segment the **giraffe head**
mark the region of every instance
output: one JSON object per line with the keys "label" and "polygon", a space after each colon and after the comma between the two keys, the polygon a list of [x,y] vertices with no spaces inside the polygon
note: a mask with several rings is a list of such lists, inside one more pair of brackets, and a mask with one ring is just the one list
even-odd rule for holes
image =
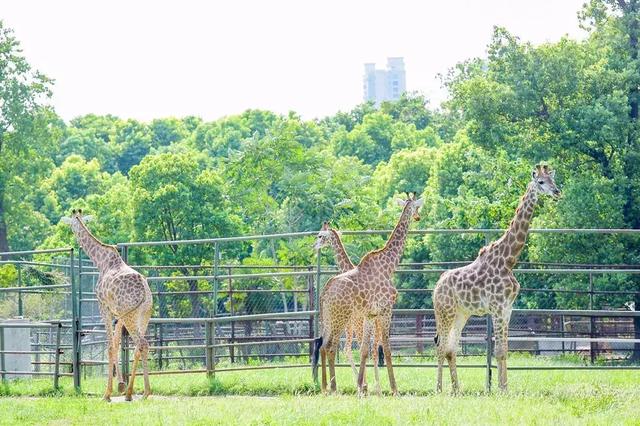
{"label": "giraffe head", "polygon": [[555,198],[559,197],[561,192],[557,187],[554,180],[555,174],[555,170],[550,170],[547,165],[538,164],[535,168],[532,173],[532,182],[537,192],[549,195],[551,195]]}
{"label": "giraffe head", "polygon": [[410,193],[406,191],[407,199],[405,200],[401,199],[397,199],[398,205],[404,208],[409,208],[411,216],[413,217],[415,221],[420,221],[420,216],[418,212],[424,201],[422,198],[418,199],[416,197],[416,193],[414,192]]}
{"label": "giraffe head", "polygon": [[[61,221],[71,226],[72,230],[78,237],[86,231],[85,235],[87,234],[91,234],[86,226],[86,222],[93,220],[93,216],[89,215],[83,215],[82,209],[73,209],[71,217],[62,217]],[[100,245],[112,249],[115,253],[119,255],[118,251],[117,246],[100,243]],[[90,236],[94,239],[96,237]]]}
{"label": "giraffe head", "polygon": [[318,233],[314,247],[315,250],[319,250],[323,247],[330,245],[331,241],[331,234],[329,225],[329,221],[324,221],[320,231]]}
{"label": "giraffe head", "polygon": [[89,221],[93,220],[93,217],[91,215],[87,215],[83,216],[82,209],[73,209],[70,217],[62,217],[61,221],[67,224],[69,224],[74,232],[75,233],[79,232],[84,224]]}

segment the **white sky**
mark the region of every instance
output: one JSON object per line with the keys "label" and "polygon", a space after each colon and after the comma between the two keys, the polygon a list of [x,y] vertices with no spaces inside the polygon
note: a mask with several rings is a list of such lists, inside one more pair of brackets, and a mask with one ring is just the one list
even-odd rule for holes
{"label": "white sky", "polygon": [[435,75],[470,57],[484,56],[494,24],[504,26],[522,39],[536,43],[558,40],[563,35],[582,37],[576,14],[584,0],[521,0],[449,1],[417,0],[368,1],[342,0],[253,1],[239,0],[197,1],[187,0],[171,1],[111,0],[102,2],[69,0],[2,0],[0,15],[6,25],[14,29],[28,59],[33,66],[56,80],[54,102],[57,111],[65,119],[88,113],[111,113],[121,117],[145,120],[169,116],[195,115],[210,120],[256,107],[282,113],[296,111],[306,118],[322,117],[361,103],[363,66],[364,62],[376,62],[384,68],[388,56],[404,56],[407,73],[407,90],[424,92],[436,106],[445,95]]}

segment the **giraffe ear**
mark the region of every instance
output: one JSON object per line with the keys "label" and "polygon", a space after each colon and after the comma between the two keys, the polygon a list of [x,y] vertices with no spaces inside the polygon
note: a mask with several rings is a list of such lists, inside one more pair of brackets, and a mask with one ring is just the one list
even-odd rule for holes
{"label": "giraffe ear", "polygon": [[87,215],[82,217],[83,222],[85,222],[85,223],[93,220],[95,218],[91,215]]}
{"label": "giraffe ear", "polygon": [[553,180],[555,177],[555,172],[556,174],[555,170],[551,170],[551,173],[550,171],[549,175]]}
{"label": "giraffe ear", "polygon": [[396,199],[396,202],[398,206],[403,207],[405,206],[406,202],[406,200],[398,199]]}
{"label": "giraffe ear", "polygon": [[533,170],[532,173],[532,178],[535,179],[536,177],[536,170]]}
{"label": "giraffe ear", "polygon": [[61,222],[67,224],[71,225],[73,223],[73,219],[69,217],[61,217]]}
{"label": "giraffe ear", "polygon": [[423,207],[422,206],[424,202],[424,199],[422,198],[419,199],[415,201],[416,205],[417,208]]}

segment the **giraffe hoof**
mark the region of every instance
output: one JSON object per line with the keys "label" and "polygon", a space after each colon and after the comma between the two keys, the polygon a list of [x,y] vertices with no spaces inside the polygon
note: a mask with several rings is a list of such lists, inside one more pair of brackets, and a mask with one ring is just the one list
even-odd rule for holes
{"label": "giraffe hoof", "polygon": [[144,400],[146,400],[151,394],[151,392],[144,392],[142,398]]}
{"label": "giraffe hoof", "polygon": [[110,396],[106,395],[103,396],[103,401],[107,402],[111,402],[111,400]]}
{"label": "giraffe hoof", "polygon": [[118,392],[122,394],[125,392],[126,388],[126,386],[124,382],[119,382],[118,385]]}
{"label": "giraffe hoof", "polygon": [[132,395],[131,394],[127,394],[126,396],[125,394],[125,401],[132,401],[133,399]]}

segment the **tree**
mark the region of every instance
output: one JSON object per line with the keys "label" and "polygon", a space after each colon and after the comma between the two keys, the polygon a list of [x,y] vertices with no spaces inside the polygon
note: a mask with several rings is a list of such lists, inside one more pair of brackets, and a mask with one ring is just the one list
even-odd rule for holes
{"label": "tree", "polygon": [[114,150],[117,154],[117,160],[118,169],[124,174],[128,174],[129,170],[135,165],[139,164],[142,160],[150,151],[152,140],[152,135],[148,126],[137,121],[130,119],[123,123],[119,123],[113,142],[115,146]]}
{"label": "tree", "polygon": [[[52,81],[38,71],[33,70],[22,54],[19,43],[11,31],[0,19],[0,252],[8,251],[10,247],[9,242],[12,229],[8,226],[7,215],[14,216],[19,215],[15,203],[18,198],[9,195],[15,185],[26,180],[33,182],[53,164],[45,160],[52,152],[56,144],[48,143],[51,131],[48,127],[54,123],[56,117],[45,105],[46,100],[50,97]],[[35,170],[29,165],[35,163],[40,163],[41,168]]]}
{"label": "tree", "polygon": [[421,130],[427,127],[432,122],[432,113],[427,107],[428,101],[424,96],[417,93],[403,93],[398,101],[386,101],[382,103],[380,110],[389,115],[396,120],[401,122],[413,124],[417,129]]}
{"label": "tree", "polygon": [[[219,174],[208,166],[207,158],[199,153],[191,151],[184,153],[167,153],[147,156],[141,163],[131,169],[130,176],[132,191],[131,206],[134,219],[133,224],[133,237],[139,241],[150,240],[165,240],[172,241],[190,239],[219,237],[239,234],[243,227],[238,214],[234,211],[235,203],[231,203],[227,196],[227,189]],[[153,252],[153,262],[158,264],[199,265],[203,262],[211,262],[213,258],[211,247],[203,245],[182,245],[174,244]],[[203,315],[202,299],[196,295],[190,295],[191,316],[198,317]],[[198,281],[188,281],[189,291],[198,291]],[[137,252],[138,260],[146,260],[149,252]],[[189,275],[189,269],[179,268],[182,274]],[[180,286],[180,282],[174,284]]]}
{"label": "tree", "polygon": [[85,199],[92,194],[102,194],[117,181],[126,182],[124,176],[118,172],[113,175],[103,171],[97,159],[87,161],[79,155],[70,155],[60,166],[52,171],[51,175],[42,182],[42,188],[48,195],[48,202],[55,206],[54,210],[47,212],[52,223],[56,223],[60,216],[68,211],[73,203],[80,199]]}

